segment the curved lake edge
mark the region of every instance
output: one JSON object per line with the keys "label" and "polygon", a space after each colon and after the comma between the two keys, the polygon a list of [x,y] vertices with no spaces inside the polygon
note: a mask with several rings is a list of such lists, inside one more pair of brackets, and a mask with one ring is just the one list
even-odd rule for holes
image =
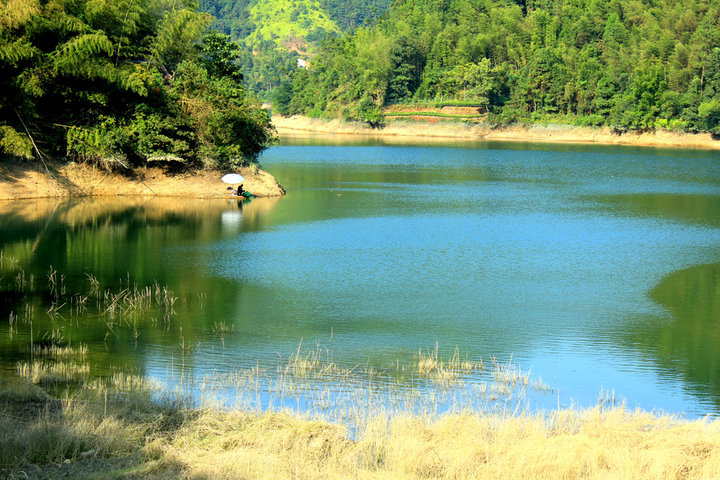
{"label": "curved lake edge", "polygon": [[497,128],[487,124],[470,124],[456,120],[433,121],[409,119],[390,120],[381,128],[373,128],[363,123],[338,120],[311,118],[299,115],[284,117],[274,114],[272,121],[280,137],[290,137],[295,135],[324,134],[347,136],[389,137],[402,141],[432,140],[445,141],[453,139],[518,142],[595,144],[602,145],[621,145],[643,147],[664,147],[720,150],[720,142],[709,133],[684,133],[658,130],[654,132],[637,133],[631,132],[621,134],[615,133],[608,127],[583,127],[561,124],[514,125]]}
{"label": "curved lake edge", "polygon": [[[73,163],[69,164],[48,164],[50,174],[41,163],[31,162],[0,163],[0,200],[11,200],[45,198],[62,198],[108,196],[140,196],[210,198],[228,198],[227,185],[219,179],[225,172],[214,170],[199,170],[191,172],[172,174],[160,168],[137,168],[129,175],[107,172],[89,165]],[[285,195],[285,190],[271,174],[264,170],[250,167],[242,167],[236,171],[245,177],[244,189],[260,197],[273,197]]]}

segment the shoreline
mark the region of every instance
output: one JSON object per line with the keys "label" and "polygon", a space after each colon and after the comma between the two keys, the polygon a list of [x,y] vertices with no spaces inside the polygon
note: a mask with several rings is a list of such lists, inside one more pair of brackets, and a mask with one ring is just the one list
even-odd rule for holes
{"label": "shoreline", "polygon": [[[602,405],[586,409],[565,408],[533,414],[527,411],[482,412],[466,411],[437,415],[410,412],[394,414],[358,403],[348,414],[365,420],[354,436],[347,425],[290,410],[230,408],[208,405],[191,406],[179,396],[158,388],[149,378],[118,373],[101,382],[90,382],[76,363],[67,379],[54,374],[39,360],[18,366],[19,377],[0,381],[0,477],[53,478],[240,478],[259,479],[272,478],[455,479],[578,478],[592,479],[629,478],[704,480],[717,477],[720,466],[720,421],[707,418],[692,421],[666,414]],[[49,394],[56,385],[75,385],[81,388],[61,399]],[[82,357],[83,352],[57,349],[39,352],[43,356]]]}
{"label": "shoreline", "polygon": [[715,140],[710,133],[695,134],[664,131],[657,131],[650,133],[631,133],[615,134],[610,127],[580,127],[562,124],[555,124],[523,126],[519,125],[495,128],[482,124],[470,124],[458,121],[442,121],[435,119],[392,119],[382,128],[373,128],[359,122],[310,118],[298,115],[283,117],[275,115],[272,119],[280,138],[316,134],[347,136],[358,136],[410,141],[420,139],[433,141],[463,140],[578,144],[617,145],[648,147],[688,148],[714,150],[720,150],[720,140]]}
{"label": "shoreline", "polygon": [[[373,128],[360,122],[311,118],[297,115],[286,117],[272,116],[272,121],[280,138],[311,136],[337,140],[342,138],[355,137],[386,140],[399,143],[463,141],[492,141],[526,143],[611,145],[645,147],[720,150],[720,142],[709,133],[698,134],[657,131],[650,133],[613,133],[609,127],[580,127],[563,124],[541,124],[526,126],[518,125],[495,128],[484,124],[472,124],[456,120],[440,120],[436,118],[410,118],[390,119],[383,128]],[[113,196],[213,198],[227,198],[227,185],[218,180],[225,172],[209,170],[172,174],[158,167],[136,169],[129,175],[107,172],[88,165],[75,163],[66,164],[52,163],[48,165],[50,172],[38,162],[0,162],[0,201],[26,199]],[[245,177],[245,189],[260,197],[284,196],[285,190],[272,175],[261,169],[244,167],[236,170]]]}
{"label": "shoreline", "polygon": [[[0,201],[5,200],[115,196],[161,197],[220,198],[228,198],[227,187],[219,178],[226,172],[215,170],[203,170],[173,174],[157,167],[136,169],[129,175],[107,172],[88,165],[76,163],[64,164],[54,163],[48,164],[48,170],[42,164],[34,162],[16,162],[12,163],[0,163]],[[275,197],[285,195],[285,190],[272,175],[261,169],[243,167],[235,171],[245,177],[243,184],[246,190],[260,197]]]}

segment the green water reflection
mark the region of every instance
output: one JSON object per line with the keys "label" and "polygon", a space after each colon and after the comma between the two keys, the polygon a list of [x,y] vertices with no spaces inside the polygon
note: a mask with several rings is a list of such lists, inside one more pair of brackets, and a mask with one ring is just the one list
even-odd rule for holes
{"label": "green water reflection", "polygon": [[664,279],[652,292],[652,298],[668,309],[671,315],[671,320],[650,327],[638,340],[647,346],[650,341],[656,347],[658,361],[681,372],[686,381],[709,398],[717,399],[720,395],[720,355],[717,350],[720,343],[720,264],[699,265],[673,273]]}
{"label": "green water reflection", "polygon": [[[693,266],[673,272],[665,277],[650,292],[651,299],[668,310],[669,317],[666,321],[643,322],[627,340],[628,346],[641,345],[643,352],[672,372],[678,372],[695,391],[717,404],[720,393],[720,263]],[[596,199],[611,210],[620,214],[644,217],[654,216],[688,224],[699,224],[720,228],[720,197],[716,195],[646,193],[602,196]]]}
{"label": "green water reflection", "polygon": [[614,211],[625,215],[630,214],[643,217],[650,216],[657,216],[681,222],[704,224],[715,228],[720,227],[720,198],[716,195],[685,194],[673,193],[644,193],[639,194],[611,195],[597,198],[597,200],[605,204]]}
{"label": "green water reflection", "polygon": [[[5,321],[0,354],[5,371],[12,371],[15,362],[28,359],[30,342],[29,321],[33,320],[34,344],[56,342],[88,345],[94,374],[106,374],[116,369],[146,372],[147,350],[160,345],[171,354],[185,355],[182,345],[190,345],[212,330],[213,322],[223,321],[218,312],[203,306],[223,304],[236,291],[228,292],[228,283],[203,270],[200,263],[184,263],[181,269],[164,268],[173,255],[162,253],[168,247],[195,246],[263,228],[265,215],[281,199],[256,199],[249,203],[227,200],[99,198],[61,202],[44,200],[4,203],[0,212],[2,254],[0,318],[15,318],[15,334]],[[71,310],[72,298],[89,293],[91,276],[96,277],[102,288],[116,293],[130,286],[169,285],[178,299],[171,321],[165,323],[158,308],[143,309],[139,314],[117,319],[103,318],[90,300],[88,313],[74,316]],[[48,274],[53,269],[66,292],[57,303],[66,305],[57,316],[47,314],[48,306],[55,301],[50,291]]]}

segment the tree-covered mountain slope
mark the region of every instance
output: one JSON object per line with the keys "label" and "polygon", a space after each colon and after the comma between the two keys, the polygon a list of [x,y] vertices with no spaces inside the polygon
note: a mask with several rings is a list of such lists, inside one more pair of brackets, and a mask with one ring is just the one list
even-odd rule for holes
{"label": "tree-covered mountain slope", "polygon": [[249,19],[255,27],[251,34],[244,39],[245,43],[250,46],[259,44],[263,41],[272,41],[287,49],[292,49],[305,44],[307,39],[319,39],[328,34],[339,34],[340,30],[338,26],[322,8],[318,0],[293,0],[289,1],[271,0],[260,0],[248,9]]}
{"label": "tree-covered mountain slope", "polygon": [[326,42],[309,69],[294,69],[291,82],[277,88],[277,107],[283,112],[366,120],[372,123],[382,122],[381,107],[397,103],[449,103],[475,105],[489,113],[495,122],[559,120],[588,125],[611,125],[619,131],[659,128],[720,133],[720,3],[711,0],[540,0],[515,2],[510,0],[395,0],[387,13],[374,25],[360,28]]}
{"label": "tree-covered mountain slope", "polygon": [[200,9],[215,16],[214,27],[230,36],[235,40],[240,40],[252,47],[265,40],[277,41],[278,46],[282,46],[284,37],[291,36],[303,38],[311,43],[321,41],[326,34],[338,34],[342,32],[348,32],[361,25],[374,22],[389,6],[391,0],[206,0],[200,0]]}
{"label": "tree-covered mountain slope", "polygon": [[241,65],[248,87],[261,97],[269,98],[273,90],[289,81],[289,75],[299,64],[304,65],[316,53],[324,40],[351,31],[358,26],[373,23],[388,7],[390,0],[290,0],[201,0],[200,9],[214,16],[213,27],[227,34],[242,45]]}

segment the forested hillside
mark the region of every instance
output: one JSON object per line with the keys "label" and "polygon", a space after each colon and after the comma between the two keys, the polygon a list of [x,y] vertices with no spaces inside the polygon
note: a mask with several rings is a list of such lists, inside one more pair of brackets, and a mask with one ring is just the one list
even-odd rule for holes
{"label": "forested hillside", "polygon": [[344,32],[349,32],[358,26],[373,23],[388,7],[390,0],[200,0],[200,9],[214,16],[213,27],[226,34],[243,46],[240,62],[248,87],[259,96],[269,98],[273,90],[289,81],[289,75],[296,68],[298,59],[308,60],[328,36],[337,36]]}
{"label": "forested hillside", "polygon": [[427,102],[477,105],[490,112],[491,122],[555,120],[588,125],[610,125],[621,131],[659,128],[720,133],[720,3],[714,0],[544,0],[514,2],[510,0],[396,0],[376,25],[357,28],[352,34],[329,38],[309,69],[295,69],[292,81],[278,89],[275,101],[280,112],[363,120],[376,124],[382,121],[381,106],[405,102]]}
{"label": "forested hillside", "polygon": [[22,158],[45,155],[93,162],[109,168],[123,168],[155,162],[193,167],[206,166],[226,167],[254,161],[257,155],[272,142],[273,135],[268,116],[245,91],[237,61],[240,48],[223,35],[208,29],[212,17],[199,11],[192,3],[179,0],[3,0],[0,4],[0,153]]}

